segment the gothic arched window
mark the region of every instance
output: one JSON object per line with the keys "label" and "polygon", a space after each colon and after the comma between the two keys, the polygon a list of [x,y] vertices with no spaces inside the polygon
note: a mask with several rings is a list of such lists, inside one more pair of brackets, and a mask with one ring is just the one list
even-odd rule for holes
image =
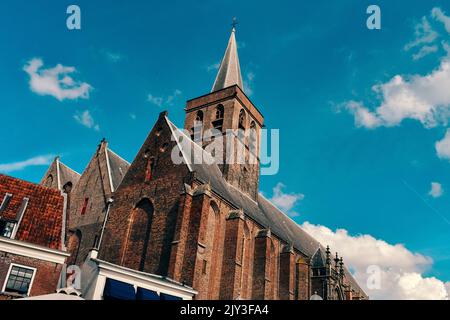
{"label": "gothic arched window", "polygon": [[202,111],[200,110],[199,110],[196,115],[195,122],[194,120],[194,125],[192,129],[192,140],[196,141],[201,141],[203,128],[203,123],[204,115]]}
{"label": "gothic arched window", "polygon": [[245,109],[241,109],[239,116],[239,128],[245,130],[246,114],[244,110]]}
{"label": "gothic arched window", "polygon": [[124,266],[136,270],[143,271],[145,266],[146,259],[149,246],[154,209],[153,205],[149,199],[143,198],[132,211],[128,220],[128,228],[126,241],[124,245],[123,258],[122,258]]}

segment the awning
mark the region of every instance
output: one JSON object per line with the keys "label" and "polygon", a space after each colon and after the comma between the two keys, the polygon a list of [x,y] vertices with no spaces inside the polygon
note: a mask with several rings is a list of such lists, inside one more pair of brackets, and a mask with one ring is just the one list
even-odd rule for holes
{"label": "awning", "polygon": [[178,297],[163,293],[161,293],[160,299],[163,300],[183,300],[182,298]]}
{"label": "awning", "polygon": [[154,291],[138,287],[136,297],[137,300],[160,300],[160,296]]}
{"label": "awning", "polygon": [[107,279],[106,282],[104,291],[103,296],[104,300],[136,300],[136,293],[133,285],[111,279]]}

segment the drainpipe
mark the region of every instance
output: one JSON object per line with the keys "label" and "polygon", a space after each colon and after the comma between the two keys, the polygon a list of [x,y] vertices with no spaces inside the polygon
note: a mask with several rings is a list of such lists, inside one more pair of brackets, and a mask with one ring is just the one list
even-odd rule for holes
{"label": "drainpipe", "polygon": [[114,200],[111,198],[110,197],[107,201],[107,209],[104,221],[102,227],[99,242],[98,240],[98,244],[96,247],[97,250],[99,250],[102,242],[103,236],[106,226],[107,221],[109,216],[109,211],[112,204]]}

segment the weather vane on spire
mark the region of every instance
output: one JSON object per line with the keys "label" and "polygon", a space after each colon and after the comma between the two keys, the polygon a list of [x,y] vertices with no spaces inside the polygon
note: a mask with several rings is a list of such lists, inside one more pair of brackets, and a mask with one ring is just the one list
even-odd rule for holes
{"label": "weather vane on spire", "polygon": [[233,29],[235,29],[236,25],[238,24],[237,19],[238,18],[234,17],[233,18],[232,24],[231,24]]}

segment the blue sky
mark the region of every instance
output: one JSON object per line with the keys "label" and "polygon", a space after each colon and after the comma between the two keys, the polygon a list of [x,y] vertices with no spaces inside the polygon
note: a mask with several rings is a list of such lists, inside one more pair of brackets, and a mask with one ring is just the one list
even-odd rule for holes
{"label": "blue sky", "polygon": [[[389,281],[397,281],[396,275],[420,274],[413,291],[425,291],[450,281],[450,201],[450,151],[445,139],[450,101],[438,86],[449,84],[444,64],[447,54],[445,45],[450,39],[450,3],[441,1],[285,1],[278,3],[259,1],[105,1],[45,1],[5,0],[1,2],[0,80],[3,121],[0,127],[0,142],[3,146],[0,159],[0,167],[10,175],[37,182],[45,172],[47,166],[32,163],[45,163],[49,155],[62,155],[62,161],[81,173],[100,140],[107,137],[112,149],[128,160],[132,160],[161,111],[168,110],[172,121],[182,128],[185,101],[209,92],[228,39],[232,17],[238,16],[237,37],[242,70],[247,92],[264,115],[267,127],[280,129],[281,166],[278,175],[261,177],[261,188],[265,195],[272,197],[300,223],[308,222],[309,231],[319,237],[328,235],[325,241],[354,241],[360,244],[368,239],[357,235],[372,235],[371,245],[380,250],[378,239],[396,254],[396,244],[403,244],[413,266],[393,266],[399,270]],[[30,77],[23,67],[33,65],[32,58],[43,63],[39,70],[54,68],[57,64],[77,70],[68,74],[78,89],[86,83],[85,91],[74,92],[79,98],[39,94],[39,88],[30,87]],[[66,27],[66,7],[74,3],[80,6],[82,13],[82,31],[69,31]],[[382,30],[366,29],[366,7],[374,2],[380,6],[382,14]],[[423,103],[402,104],[398,90],[405,90],[403,97],[412,95]],[[416,297],[402,286],[396,298]],[[429,98],[423,88],[442,95],[442,99]],[[391,82],[396,75],[401,75],[405,85]],[[346,229],[348,233],[345,239],[336,229]],[[432,182],[436,182],[434,195],[429,194]],[[438,72],[444,70],[427,81],[424,76]],[[354,253],[343,247],[344,257]],[[442,141],[439,153],[436,147],[437,141]],[[360,251],[360,261],[367,259]],[[355,262],[355,269],[364,267]]]}

